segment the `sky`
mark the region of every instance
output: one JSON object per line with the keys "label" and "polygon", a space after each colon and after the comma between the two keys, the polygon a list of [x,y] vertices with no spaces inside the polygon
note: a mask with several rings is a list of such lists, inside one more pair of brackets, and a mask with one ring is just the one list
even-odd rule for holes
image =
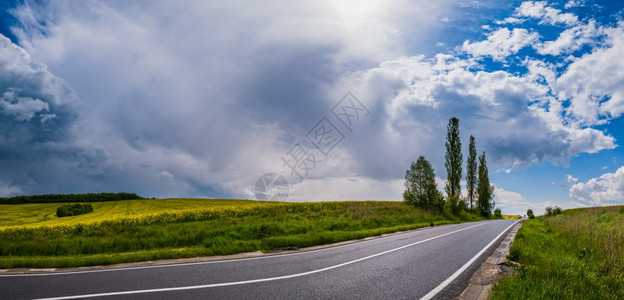
{"label": "sky", "polygon": [[416,1],[349,0],[337,1],[263,1],[262,5],[248,1],[10,1],[0,5],[0,196],[58,193],[135,192],[146,197],[209,197],[254,199],[271,198],[283,201],[402,200],[406,168],[422,154],[434,167],[440,191],[445,187],[444,146],[448,119],[458,117],[465,163],[469,136],[474,135],[478,153],[485,152],[497,208],[508,214],[524,214],[529,207],[540,215],[548,205],[566,208],[624,204],[624,118],[624,3],[620,1],[466,1],[462,0]]}

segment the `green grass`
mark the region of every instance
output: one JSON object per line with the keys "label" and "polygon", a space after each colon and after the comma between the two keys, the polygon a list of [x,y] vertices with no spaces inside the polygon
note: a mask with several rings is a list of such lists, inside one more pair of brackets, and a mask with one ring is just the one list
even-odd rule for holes
{"label": "green grass", "polygon": [[504,278],[493,288],[492,299],[624,299],[624,206],[609,207],[567,210],[561,215],[550,217],[542,217],[525,221],[518,232],[510,249],[509,259],[520,263],[519,274]]}
{"label": "green grass", "polygon": [[57,205],[37,204],[5,205],[0,206],[0,262],[0,268],[27,267],[68,267],[142,261],[161,259],[230,254],[260,250],[267,251],[282,247],[304,247],[355,239],[435,225],[481,220],[477,215],[464,213],[459,216],[449,218],[407,205],[401,202],[377,201],[314,202],[310,203],[276,203],[236,200],[180,199],[163,199],[159,200],[139,200],[93,203],[94,212],[84,215],[60,218],[53,216]]}

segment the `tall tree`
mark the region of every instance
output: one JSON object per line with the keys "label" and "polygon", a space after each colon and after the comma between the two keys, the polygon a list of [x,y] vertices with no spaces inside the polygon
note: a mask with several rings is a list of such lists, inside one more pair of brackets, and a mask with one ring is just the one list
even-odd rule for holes
{"label": "tall tree", "polygon": [[488,168],[487,168],[485,152],[483,152],[479,157],[478,175],[477,192],[478,198],[477,205],[477,209],[481,215],[486,217],[490,217],[493,207],[493,203],[491,202],[494,190],[494,187],[490,185],[489,179]]}
{"label": "tall tree", "polygon": [[473,205],[474,197],[476,193],[477,171],[477,155],[475,143],[475,139],[471,134],[469,144],[469,151],[467,163],[466,185],[467,189],[468,199],[470,203],[470,210],[473,211]]}
{"label": "tall tree", "polygon": [[459,197],[461,192],[460,182],[462,175],[462,166],[463,160],[461,152],[461,143],[459,133],[459,121],[455,116],[449,120],[447,128],[447,135],[445,161],[445,165],[447,173],[447,180],[445,188],[448,197],[453,196]]}
{"label": "tall tree", "polygon": [[427,208],[432,208],[438,206],[438,200],[441,196],[437,188],[437,184],[435,181],[435,177],[434,170],[429,162],[425,158],[424,156],[420,156],[416,162],[412,162],[410,169],[406,171],[405,180],[405,185],[406,189],[403,196],[405,201],[416,206]]}

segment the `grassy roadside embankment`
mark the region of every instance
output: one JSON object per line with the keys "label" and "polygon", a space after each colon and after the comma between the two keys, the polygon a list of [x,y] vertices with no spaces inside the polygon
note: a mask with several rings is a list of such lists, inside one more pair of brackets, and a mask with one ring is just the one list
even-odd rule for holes
{"label": "grassy roadside embankment", "polygon": [[283,203],[237,200],[189,199],[164,199],[150,200],[135,200],[92,203],[95,211],[84,215],[60,218],[55,216],[57,204],[25,204],[0,206],[0,268],[29,267],[70,267],[213,255],[222,255],[261,250],[265,251],[283,247],[305,247],[379,235],[392,232],[414,229],[427,226],[481,220],[480,216],[463,213],[459,216],[447,217],[422,210],[399,202],[377,201],[312,202],[304,203]]}
{"label": "grassy roadside embankment", "polygon": [[505,277],[495,286],[490,299],[624,299],[624,206],[591,208],[566,210],[560,215],[527,220],[519,230],[510,249],[510,259],[520,264],[519,273],[509,277]]}

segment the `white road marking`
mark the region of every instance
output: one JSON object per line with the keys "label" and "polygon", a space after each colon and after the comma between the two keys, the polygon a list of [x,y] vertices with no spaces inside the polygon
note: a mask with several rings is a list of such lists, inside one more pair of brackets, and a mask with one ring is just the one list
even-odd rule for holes
{"label": "white road marking", "polygon": [[180,287],[164,288],[139,290],[103,293],[57,297],[47,298],[41,298],[49,300],[77,299],[97,297],[114,296],[148,293],[167,292],[174,291],[189,290],[238,285],[263,282],[280,280],[304,276],[322,272],[352,264],[372,258],[393,252],[413,246],[466,230],[487,224],[488,223],[481,223],[472,226],[450,232],[423,240],[364,257],[350,261],[316,270],[300,273],[282,276],[249,280],[232,282]]}
{"label": "white road marking", "polygon": [[487,245],[478,253],[470,260],[459,269],[453,274],[439,285],[428,293],[428,294],[421,298],[421,300],[427,300],[431,299],[446,287],[462,273],[488,249],[495,242],[513,226],[521,220],[518,220],[511,225],[503,231]]}
{"label": "white road marking", "polygon": [[[48,276],[68,275],[92,273],[108,272],[125,271],[147,269],[158,268],[179,267],[210,264],[224,263],[244,261],[251,260],[268,259],[307,254],[312,253],[356,245],[361,243],[372,242],[381,239],[390,238],[395,236],[398,234],[392,234],[387,236],[374,238],[373,239],[357,241],[352,243],[336,246],[312,250],[290,253],[284,253],[254,257],[230,259],[226,259],[209,261],[185,263],[145,266],[120,268],[102,269],[78,271],[61,272],[41,273],[9,274],[0,274],[0,278],[7,277],[25,277]],[[419,229],[423,229],[424,228],[419,228],[403,233],[399,233],[399,235],[412,233]],[[457,224],[445,224],[448,225],[462,225],[466,223],[459,223]],[[439,225],[439,228],[445,225]]]}

